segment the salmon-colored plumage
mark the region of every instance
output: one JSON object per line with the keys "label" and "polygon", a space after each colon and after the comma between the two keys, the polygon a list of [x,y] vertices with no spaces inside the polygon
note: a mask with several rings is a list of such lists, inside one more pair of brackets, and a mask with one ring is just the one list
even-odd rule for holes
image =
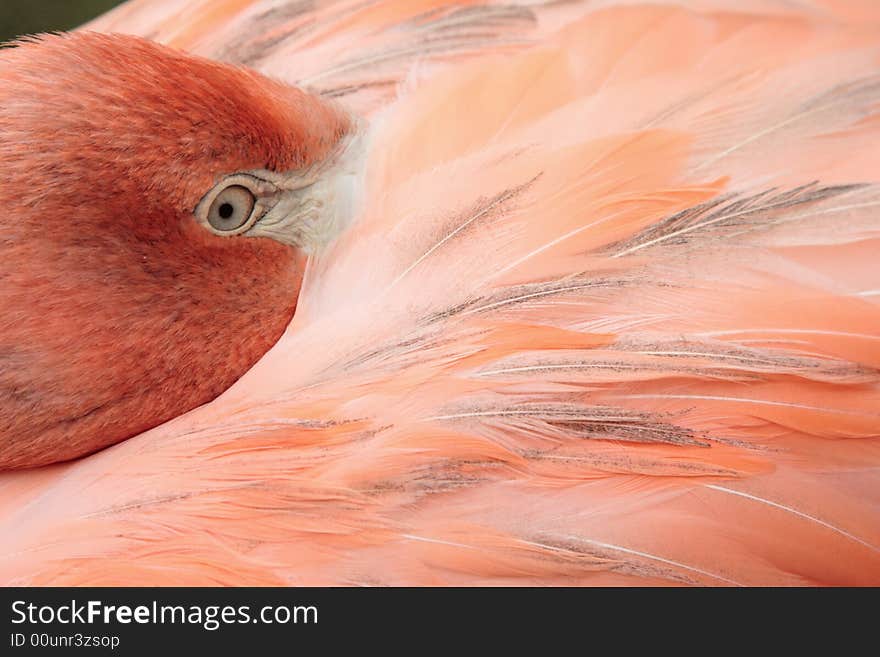
{"label": "salmon-colored plumage", "polygon": [[305,169],[327,158],[347,130],[348,120],[318,99],[253,73],[190,57],[129,36],[77,34],[36,39],[3,51],[0,61],[0,200],[3,206],[0,302],[0,469],[41,465],[81,456],[134,435],[210,400],[234,382],[279,338],[293,313],[304,262],[303,253],[268,239],[231,239],[211,233],[192,219],[193,210],[220,173],[263,168],[282,171]]}
{"label": "salmon-colored plumage", "polygon": [[880,167],[880,6],[866,1],[694,0],[519,3],[338,0],[313,9],[294,2],[133,1],[88,26],[91,30],[132,32],[211,58],[246,65],[319,94],[358,116],[359,173],[352,181],[351,223],[334,241],[311,252],[295,315],[281,339],[251,370],[217,399],[150,431],[73,463],[0,474],[0,580],[8,584],[245,584],[880,585]]}

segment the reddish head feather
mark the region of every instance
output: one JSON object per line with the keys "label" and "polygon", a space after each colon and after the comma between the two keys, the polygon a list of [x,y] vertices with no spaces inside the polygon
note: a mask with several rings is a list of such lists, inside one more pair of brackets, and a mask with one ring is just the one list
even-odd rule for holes
{"label": "reddish head feather", "polygon": [[200,199],[222,175],[248,170],[293,171],[305,169],[326,159],[350,127],[343,114],[312,96],[249,71],[196,58],[135,37],[83,33],[26,40],[0,54],[0,251],[0,469],[31,466],[73,458],[112,444],[212,399],[244,373],[281,335],[295,308],[304,258],[301,252],[270,239],[216,236],[195,220],[193,212]]}

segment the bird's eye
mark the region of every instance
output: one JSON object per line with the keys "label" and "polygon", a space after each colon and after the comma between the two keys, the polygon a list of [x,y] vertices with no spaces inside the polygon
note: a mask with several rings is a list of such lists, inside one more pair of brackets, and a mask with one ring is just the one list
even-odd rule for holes
{"label": "bird's eye", "polygon": [[250,172],[238,172],[226,176],[203,196],[193,211],[196,220],[214,234],[227,237],[246,233],[276,204],[279,190],[276,184]]}
{"label": "bird's eye", "polygon": [[256,199],[253,193],[244,186],[232,185],[219,192],[210,205],[207,215],[207,221],[216,231],[223,232],[235,231],[243,226],[250,219],[256,203]]}

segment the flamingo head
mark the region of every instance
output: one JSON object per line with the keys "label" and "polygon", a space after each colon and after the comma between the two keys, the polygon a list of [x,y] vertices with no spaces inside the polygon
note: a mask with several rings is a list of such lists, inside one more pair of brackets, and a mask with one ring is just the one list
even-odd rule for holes
{"label": "flamingo head", "polygon": [[329,182],[352,129],[351,121],[337,108],[305,92],[244,69],[195,57],[136,37],[79,33],[30,38],[0,52],[0,253],[0,469],[33,466],[78,457],[124,439],[213,399],[240,377],[279,339],[294,312],[308,250],[325,239],[338,219]]}

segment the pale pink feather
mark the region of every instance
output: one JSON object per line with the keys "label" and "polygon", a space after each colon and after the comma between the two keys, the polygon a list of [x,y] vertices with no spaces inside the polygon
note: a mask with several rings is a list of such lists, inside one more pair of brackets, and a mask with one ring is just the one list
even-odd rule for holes
{"label": "pale pink feather", "polygon": [[874,2],[701,1],[536,3],[338,2],[295,13],[285,2],[129,2],[91,27],[136,32],[208,55],[240,62],[327,94],[367,115],[365,168],[353,226],[311,262],[299,310],[285,336],[257,366],[219,399],[170,423],[78,462],[0,476],[0,580],[8,584],[702,584],[707,585],[880,584],[880,195],[877,164],[880,151],[880,10]]}

